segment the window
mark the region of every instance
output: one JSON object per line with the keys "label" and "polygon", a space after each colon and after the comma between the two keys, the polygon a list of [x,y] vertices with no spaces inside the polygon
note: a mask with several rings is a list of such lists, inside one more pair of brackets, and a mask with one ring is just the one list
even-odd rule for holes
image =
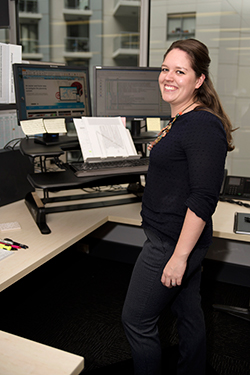
{"label": "window", "polygon": [[89,51],[89,27],[88,23],[81,23],[83,24],[75,25],[76,24],[71,25],[71,24],[67,25],[67,32],[66,47],[66,51],[69,52],[85,52]]}
{"label": "window", "polygon": [[31,24],[27,23],[29,24],[21,24],[20,28],[21,34],[21,38],[22,50],[24,54],[30,53],[28,54],[38,53],[38,28],[37,24]]}
{"label": "window", "polygon": [[20,0],[19,3],[19,11],[22,12],[33,13],[37,13],[38,11],[38,4],[37,0]]}
{"label": "window", "polygon": [[89,9],[89,0],[65,0],[65,8],[74,9]]}
{"label": "window", "polygon": [[179,39],[185,39],[193,37],[195,37],[195,13],[181,13],[177,14],[168,14],[167,19],[167,40],[173,41]]}

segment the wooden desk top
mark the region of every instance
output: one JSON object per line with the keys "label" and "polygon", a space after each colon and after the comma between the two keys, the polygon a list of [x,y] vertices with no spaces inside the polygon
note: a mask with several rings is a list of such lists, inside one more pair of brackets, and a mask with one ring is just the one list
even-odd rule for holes
{"label": "wooden desk top", "polygon": [[83,357],[50,347],[10,334],[0,331],[0,375],[30,375],[34,374],[39,375],[77,375],[84,369],[84,361]]}
{"label": "wooden desk top", "polygon": [[[239,241],[250,242],[250,235],[237,234],[233,232],[234,220],[234,216],[235,212],[250,213],[250,209],[245,207],[230,203],[226,202],[219,202],[216,210],[213,216],[213,236],[217,238],[227,239],[232,240]],[[245,202],[248,203],[250,202]]]}
{"label": "wooden desk top", "polygon": [[[23,200],[4,206],[0,208],[0,222],[5,222],[18,221],[21,226],[21,230],[13,230],[9,232],[0,232],[0,237],[8,237],[21,243],[27,244],[29,248],[25,250],[21,249],[13,253],[8,257],[0,261],[0,292],[24,276],[78,241],[108,221],[112,222],[137,226],[141,226],[141,220],[140,213],[141,203],[136,203],[119,206],[115,206],[59,213],[54,213],[47,215],[47,223],[51,230],[51,234],[43,235],[38,228]],[[250,210],[246,208],[223,202],[219,202],[213,218],[214,226],[214,237],[250,242],[250,236],[235,234],[233,230],[234,213],[237,211],[242,212],[250,212]]]}
{"label": "wooden desk top", "polygon": [[42,235],[23,200],[4,206],[0,208],[0,223],[16,221],[20,223],[21,229],[13,230],[5,232],[0,232],[0,238],[8,237],[18,242],[30,246],[26,250],[20,249],[4,259],[0,260],[0,291],[3,290],[49,260],[81,239],[108,221],[111,221],[139,226],[141,224],[140,211],[140,203],[75,211],[71,211],[60,213],[54,213],[47,215],[47,223],[51,230],[51,234]]}

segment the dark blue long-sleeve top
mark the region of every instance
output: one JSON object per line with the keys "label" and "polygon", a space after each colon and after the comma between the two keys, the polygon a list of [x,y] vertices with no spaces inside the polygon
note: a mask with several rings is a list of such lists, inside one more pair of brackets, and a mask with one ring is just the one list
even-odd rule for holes
{"label": "dark blue long-sleeve top", "polygon": [[214,115],[206,111],[191,111],[178,117],[174,123],[169,133],[154,146],[150,153],[150,160],[145,189],[143,196],[141,216],[143,227],[152,229],[162,238],[177,242],[181,231],[187,209],[188,208],[207,223],[198,241],[199,246],[209,246],[212,239],[212,216],[216,207],[223,178],[227,148],[226,133],[220,120]]}

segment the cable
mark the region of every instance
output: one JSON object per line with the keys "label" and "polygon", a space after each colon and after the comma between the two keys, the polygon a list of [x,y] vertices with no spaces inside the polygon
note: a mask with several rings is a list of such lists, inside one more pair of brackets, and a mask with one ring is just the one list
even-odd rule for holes
{"label": "cable", "polygon": [[242,206],[248,208],[250,208],[250,204],[246,203],[241,202],[243,201],[232,200],[234,199],[220,197],[219,200],[220,201],[229,203],[234,204],[238,204],[236,205]]}
{"label": "cable", "polygon": [[[18,145],[22,138],[17,138],[10,140],[4,147],[4,149],[13,149]],[[14,143],[15,141],[14,145],[11,145],[13,141]]]}
{"label": "cable", "polygon": [[[82,192],[83,191],[87,193],[98,192],[106,192],[104,191],[110,192],[122,190],[123,188],[122,186],[118,184],[118,185],[99,186],[95,187],[86,188],[82,188]],[[90,191],[88,190],[86,189],[90,189]]]}

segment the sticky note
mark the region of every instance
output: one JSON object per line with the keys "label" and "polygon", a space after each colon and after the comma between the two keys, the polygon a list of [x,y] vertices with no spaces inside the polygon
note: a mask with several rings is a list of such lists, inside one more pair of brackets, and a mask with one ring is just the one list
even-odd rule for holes
{"label": "sticky note", "polygon": [[161,127],[160,118],[147,118],[146,122],[147,126],[147,131],[160,131],[161,129]]}

